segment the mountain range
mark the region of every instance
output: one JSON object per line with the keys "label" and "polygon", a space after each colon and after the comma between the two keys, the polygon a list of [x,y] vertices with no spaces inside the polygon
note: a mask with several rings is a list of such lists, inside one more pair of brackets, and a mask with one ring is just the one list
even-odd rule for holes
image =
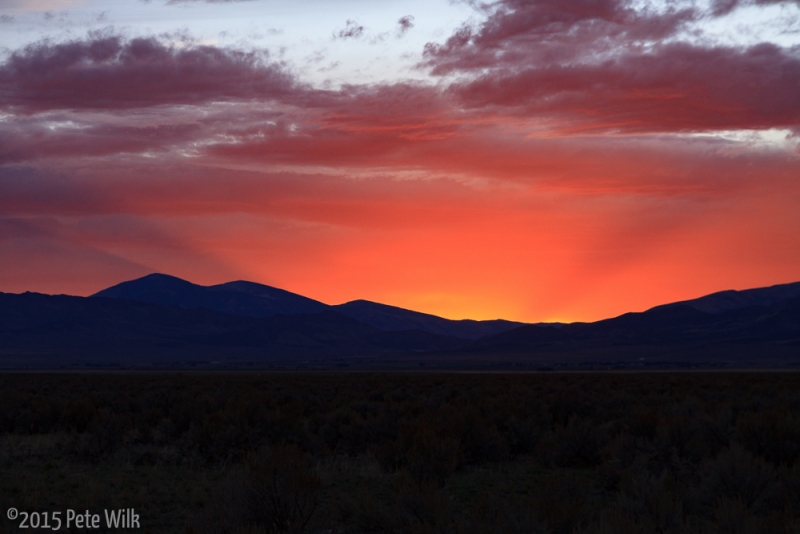
{"label": "mountain range", "polygon": [[154,274],[108,288],[90,297],[0,293],[0,368],[304,368],[493,368],[536,369],[722,367],[791,367],[800,364],[800,283],[737,291],[726,291],[591,323],[551,324],[526,324],[500,320],[489,321],[453,320],[360,299],[333,306],[280,289],[243,280],[205,287],[168,275]]}
{"label": "mountain range", "polygon": [[172,276],[161,274],[152,274],[138,279],[122,283],[96,293],[93,297],[122,299],[166,305],[174,305],[189,309],[204,308],[230,314],[260,318],[264,318],[279,314],[291,315],[320,313],[324,311],[333,311],[384,331],[421,330],[426,332],[472,340],[518,327],[524,323],[501,320],[484,321],[464,320],[449,320],[437,316],[364,300],[357,300],[333,306],[293,293],[265,285],[244,281],[238,281],[210,286],[200,286]]}

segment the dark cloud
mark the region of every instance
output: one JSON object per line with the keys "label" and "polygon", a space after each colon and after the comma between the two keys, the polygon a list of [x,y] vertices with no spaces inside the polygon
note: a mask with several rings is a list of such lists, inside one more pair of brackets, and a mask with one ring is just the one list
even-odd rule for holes
{"label": "dark cloud", "polygon": [[[800,124],[800,59],[797,54],[768,43],[747,47],[708,46],[679,40],[679,32],[690,23],[725,14],[747,2],[718,0],[707,13],[695,7],[659,11],[635,10],[624,0],[605,0],[577,2],[505,0],[495,7],[480,27],[463,26],[444,43],[426,45],[426,63],[435,75],[459,75],[451,90],[468,108],[492,110],[513,116],[544,119],[559,130],[572,132],[593,130],[651,132],[697,131],[720,129],[791,127]],[[749,4],[779,3],[767,0],[757,0]],[[662,44],[667,37],[674,37],[672,44]]]}
{"label": "dark cloud", "polygon": [[401,37],[407,33],[410,29],[414,27],[414,17],[410,15],[401,17],[398,21],[398,25],[397,34]]}
{"label": "dark cloud", "polygon": [[711,12],[713,16],[723,16],[728,14],[733,11],[739,6],[740,2],[739,0],[712,0],[711,5]]}
{"label": "dark cloud", "polygon": [[690,22],[698,19],[700,15],[694,8],[671,8],[661,13],[635,10],[624,0],[586,0],[575,2],[564,2],[557,0],[507,0],[499,3],[480,27],[464,26],[457,31],[443,44],[429,43],[425,49],[426,64],[432,68],[435,74],[510,66],[572,62],[606,53],[620,46],[634,47],[646,42],[661,40],[673,35]]}
{"label": "dark cloud", "polygon": [[67,159],[119,157],[126,155],[149,158],[213,156],[226,158],[241,153],[264,161],[329,165],[345,162],[363,164],[412,144],[453,135],[452,104],[440,89],[419,84],[348,86],[335,91],[321,91],[299,83],[281,67],[268,63],[259,54],[204,46],[171,47],[153,39],[125,40],[117,36],[59,44],[39,43],[12,54],[0,68],[0,108],[9,113],[0,124],[0,164]]}
{"label": "dark cloud", "polygon": [[126,39],[116,36],[54,44],[46,41],[30,45],[10,55],[0,67],[0,108],[18,108],[34,112],[51,109],[126,109],[171,104],[199,104],[203,102],[279,98],[291,94],[298,84],[281,66],[269,62],[263,53],[193,45],[179,48],[165,44],[154,38]]}
{"label": "dark cloud", "polygon": [[201,125],[197,123],[140,125],[110,124],[83,122],[74,123],[55,117],[49,117],[41,120],[17,120],[0,123],[0,165],[9,163],[46,160],[56,158],[102,157],[124,154],[165,153],[184,147],[190,141],[198,138],[204,131]]}
{"label": "dark cloud", "polygon": [[780,4],[795,4],[800,5],[800,0],[712,0],[710,12],[712,16],[723,16],[728,14],[740,7],[756,5],[756,6],[760,6]]}
{"label": "dark cloud", "polygon": [[352,38],[356,39],[361,37],[364,33],[365,29],[363,25],[359,25],[355,20],[347,19],[345,28],[334,34],[334,38],[343,39],[347,39]]}
{"label": "dark cloud", "polygon": [[723,129],[759,129],[800,125],[800,59],[771,44],[763,44],[742,50],[731,48],[701,48],[683,44],[660,46],[650,54],[625,55],[596,64],[559,65],[494,72],[469,82],[456,84],[452,88],[468,106],[506,108],[510,113],[543,116],[560,121],[569,128],[633,131],[689,131]]}
{"label": "dark cloud", "polygon": [[[152,54],[135,55],[133,41],[92,40],[15,53],[0,72],[14,73],[3,103],[6,109],[24,111],[0,121],[0,164],[71,161],[85,163],[131,158],[171,161],[245,162],[267,166],[314,166],[330,168],[387,168],[494,177],[512,180],[566,174],[558,166],[580,158],[552,142],[530,141],[511,132],[542,124],[554,135],[573,135],[594,130],[650,133],[745,128],[763,128],[800,124],[800,67],[797,60],[771,44],[742,50],[722,47],[704,49],[680,43],[658,46],[646,53],[631,53],[594,64],[546,65],[513,69],[508,66],[452,84],[447,90],[415,83],[346,87],[324,92],[298,84],[282,71],[241,52],[206,47],[177,50],[145,40]],[[645,164],[630,172],[617,169],[610,159],[598,156],[594,168],[615,168],[620,181],[635,185]],[[165,73],[147,83],[149,94],[137,95],[133,88],[121,87],[124,82],[137,83],[135,72]],[[184,77],[176,75],[187,63],[209,67]],[[576,188],[592,170],[575,165]],[[74,74],[69,68],[94,75],[94,85]],[[34,72],[9,67],[16,61],[28,65]],[[41,72],[29,65],[50,65],[52,72]],[[619,158],[630,160],[642,147]],[[60,68],[57,58],[69,58]]]}

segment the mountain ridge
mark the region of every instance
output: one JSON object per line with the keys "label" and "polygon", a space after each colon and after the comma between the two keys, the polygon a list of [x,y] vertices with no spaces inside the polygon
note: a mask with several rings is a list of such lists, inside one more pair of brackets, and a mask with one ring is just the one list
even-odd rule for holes
{"label": "mountain ridge", "polygon": [[[427,366],[458,369],[547,369],[743,367],[800,367],[800,297],[793,297],[795,283],[747,290],[742,298],[724,291],[689,301],[675,302],[590,323],[550,324],[525,324],[470,339],[425,330],[441,324],[448,328],[465,327],[475,336],[476,325],[491,328],[498,322],[456,321],[368,301],[354,301],[333,307],[278,289],[242,281],[204,287],[165,274],[145,279],[145,284],[112,286],[114,298],[102,296],[106,290],[90,297],[31,293],[15,294],[0,293],[0,368],[85,368],[109,366],[121,368],[199,367],[203,368],[336,367],[417,368]],[[312,304],[315,313],[272,313],[264,318],[241,314],[253,306],[265,314],[287,300],[292,306]],[[168,302],[156,303],[118,297],[130,294]],[[341,312],[365,315],[383,329]],[[200,306],[209,302],[232,312],[214,310]],[[514,323],[498,321],[505,328]]]}
{"label": "mountain ridge", "polygon": [[176,305],[189,309],[204,308],[230,314],[261,318],[282,314],[320,313],[327,310],[334,311],[384,331],[401,331],[418,329],[433,334],[472,340],[491,334],[512,329],[525,323],[502,320],[481,321],[473,320],[454,320],[398,307],[364,300],[356,300],[337,305],[328,305],[301,295],[255,282],[236,281],[204,287],[170,275],[155,273],[136,279],[120,283],[93,294],[91,298],[101,297],[132,300],[157,304]]}
{"label": "mountain ridge", "polygon": [[463,340],[418,331],[384,332],[330,310],[314,314],[274,315],[265,319],[228,314],[203,308],[188,309],[175,306],[101,297],[80,297],[31,293],[15,294],[0,293],[0,368],[21,367],[25,364],[61,367],[88,363],[135,367],[158,365],[182,365],[191,360],[224,360],[235,366],[249,361],[264,365],[293,362],[299,359],[328,360],[344,356],[382,356],[450,349],[463,344]]}
{"label": "mountain ridge", "polygon": [[760,306],[767,306],[781,301],[800,297],[800,281],[791,283],[779,284],[770,286],[740,290],[725,290],[716,292],[693,299],[664,304],[651,308],[647,311],[682,305],[687,305],[704,312],[716,314],[753,305]]}
{"label": "mountain ridge", "polygon": [[173,276],[159,273],[154,273],[137,279],[120,283],[93,294],[90,298],[102,297],[131,300],[156,304],[175,305],[189,309],[204,308],[231,314],[262,318],[278,314],[291,314],[318,313],[328,309],[327,305],[313,299],[281,289],[246,281],[235,281],[209,286],[201,286]]}
{"label": "mountain ridge", "polygon": [[461,353],[478,354],[490,354],[497,358],[510,355],[526,355],[535,357],[540,362],[550,364],[591,359],[598,363],[600,357],[615,364],[632,364],[656,358],[666,362],[703,362],[708,363],[735,362],[747,366],[760,364],[800,365],[800,297],[762,306],[752,305],[714,314],[702,311],[685,304],[658,307],[642,312],[634,312],[591,323],[571,323],[558,328],[534,325],[528,325],[509,331],[485,337],[462,349]]}

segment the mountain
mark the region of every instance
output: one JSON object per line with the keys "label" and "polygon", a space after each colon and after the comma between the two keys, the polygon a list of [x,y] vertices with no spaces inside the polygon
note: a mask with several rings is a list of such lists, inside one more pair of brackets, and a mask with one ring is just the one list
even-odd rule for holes
{"label": "mountain", "polygon": [[655,307],[655,309],[685,305],[707,313],[717,314],[732,310],[744,308],[750,306],[765,306],[800,297],[800,282],[795,282],[767,287],[742,290],[727,290],[714,293],[695,299],[667,304]]}
{"label": "mountain", "polygon": [[161,274],[151,274],[141,278],[121,283],[96,293],[91,297],[99,297],[130,300],[158,304],[178,306],[189,309],[203,308],[230,314],[260,318],[264,318],[278,314],[309,314],[318,313],[328,310],[329,306],[318,301],[280,289],[247,281],[238,281],[210,286],[201,286],[172,276]]}
{"label": "mountain", "polygon": [[279,314],[291,315],[320,313],[324,311],[334,311],[381,330],[388,331],[420,330],[428,333],[473,340],[483,336],[512,329],[525,323],[500,320],[486,321],[464,320],[451,320],[432,315],[364,300],[358,300],[334,306],[329,306],[321,302],[283,290],[253,282],[239,281],[210,286],[201,286],[172,276],[161,274],[152,274],[135,280],[124,282],[99,292],[92,296],[178,306],[189,309],[203,308],[230,314],[260,318],[264,318]]}
{"label": "mountain", "polygon": [[521,355],[540,364],[649,364],[689,366],[719,364],[749,366],[800,365],[800,297],[776,302],[766,306],[753,305],[716,313],[702,311],[688,304],[678,304],[660,306],[641,313],[629,313],[615,318],[589,323],[572,323],[556,328],[551,326],[527,325],[505,332],[485,337],[462,349],[460,353],[491,355],[496,358],[511,355]]}
{"label": "mountain", "polygon": [[19,295],[0,293],[0,368],[34,367],[107,366],[137,367],[188,366],[193,362],[221,362],[226,365],[241,366],[247,364],[259,366],[295,364],[302,361],[324,361],[330,365],[340,357],[390,356],[451,349],[464,344],[462,340],[415,330],[399,332],[384,332],[329,310],[314,314],[278,315],[262,318],[226,314],[202,308],[192,309],[120,299],[56,296],[28,293]]}
{"label": "mountain", "polygon": [[449,320],[437,316],[364,300],[357,300],[333,306],[337,312],[379,329],[389,331],[416,329],[432,333],[472,340],[478,339],[484,336],[506,331],[523,325],[524,323],[502,320]]}
{"label": "mountain", "polygon": [[[133,368],[188,367],[227,368],[310,366],[328,368],[342,366],[405,368],[423,366],[454,368],[552,368],[569,369],[622,367],[626,368],[701,367],[800,367],[800,297],[792,297],[797,284],[722,293],[591,323],[516,326],[506,321],[455,321],[362,300],[334,307],[266,286],[242,281],[205,287],[160,274],[118,285],[89,298],[29,293],[18,295],[0,293],[0,368],[76,368],[111,366]],[[308,305],[313,313],[275,313],[281,310],[297,311]],[[491,332],[475,339],[478,328]]]}

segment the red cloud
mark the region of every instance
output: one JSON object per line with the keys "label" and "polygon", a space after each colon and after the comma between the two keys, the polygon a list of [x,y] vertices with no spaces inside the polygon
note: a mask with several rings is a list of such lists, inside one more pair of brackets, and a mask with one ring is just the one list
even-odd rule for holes
{"label": "red cloud", "polygon": [[800,59],[771,44],[763,44],[742,50],[731,48],[702,48],[684,44],[663,45],[646,54],[627,54],[596,64],[554,65],[496,72],[452,87],[468,106],[482,108],[511,108],[514,115],[541,116],[559,120],[568,128],[652,132],[789,127],[800,124]]}
{"label": "red cloud", "polygon": [[[629,2],[614,0],[575,2],[508,0],[499,4],[479,29],[464,27],[442,45],[429,44],[426,48],[426,63],[434,74],[462,74],[450,89],[467,107],[549,122],[563,132],[591,130],[649,132],[699,131],[720,129],[794,127],[800,124],[800,59],[795,52],[766,43],[746,48],[710,46],[679,40],[679,32],[689,23],[727,13],[740,3],[716,4],[707,13],[696,8],[634,11]],[[669,45],[662,42],[667,37],[676,38]],[[779,3],[775,1],[760,0],[756,4]]]}
{"label": "red cloud", "polygon": [[191,140],[199,137],[204,133],[201,125],[192,123],[139,125],[107,124],[82,121],[72,116],[63,117],[49,116],[36,119],[21,119],[0,124],[0,164],[40,161],[56,158],[102,157],[124,154],[158,153],[163,154],[185,145]]}

